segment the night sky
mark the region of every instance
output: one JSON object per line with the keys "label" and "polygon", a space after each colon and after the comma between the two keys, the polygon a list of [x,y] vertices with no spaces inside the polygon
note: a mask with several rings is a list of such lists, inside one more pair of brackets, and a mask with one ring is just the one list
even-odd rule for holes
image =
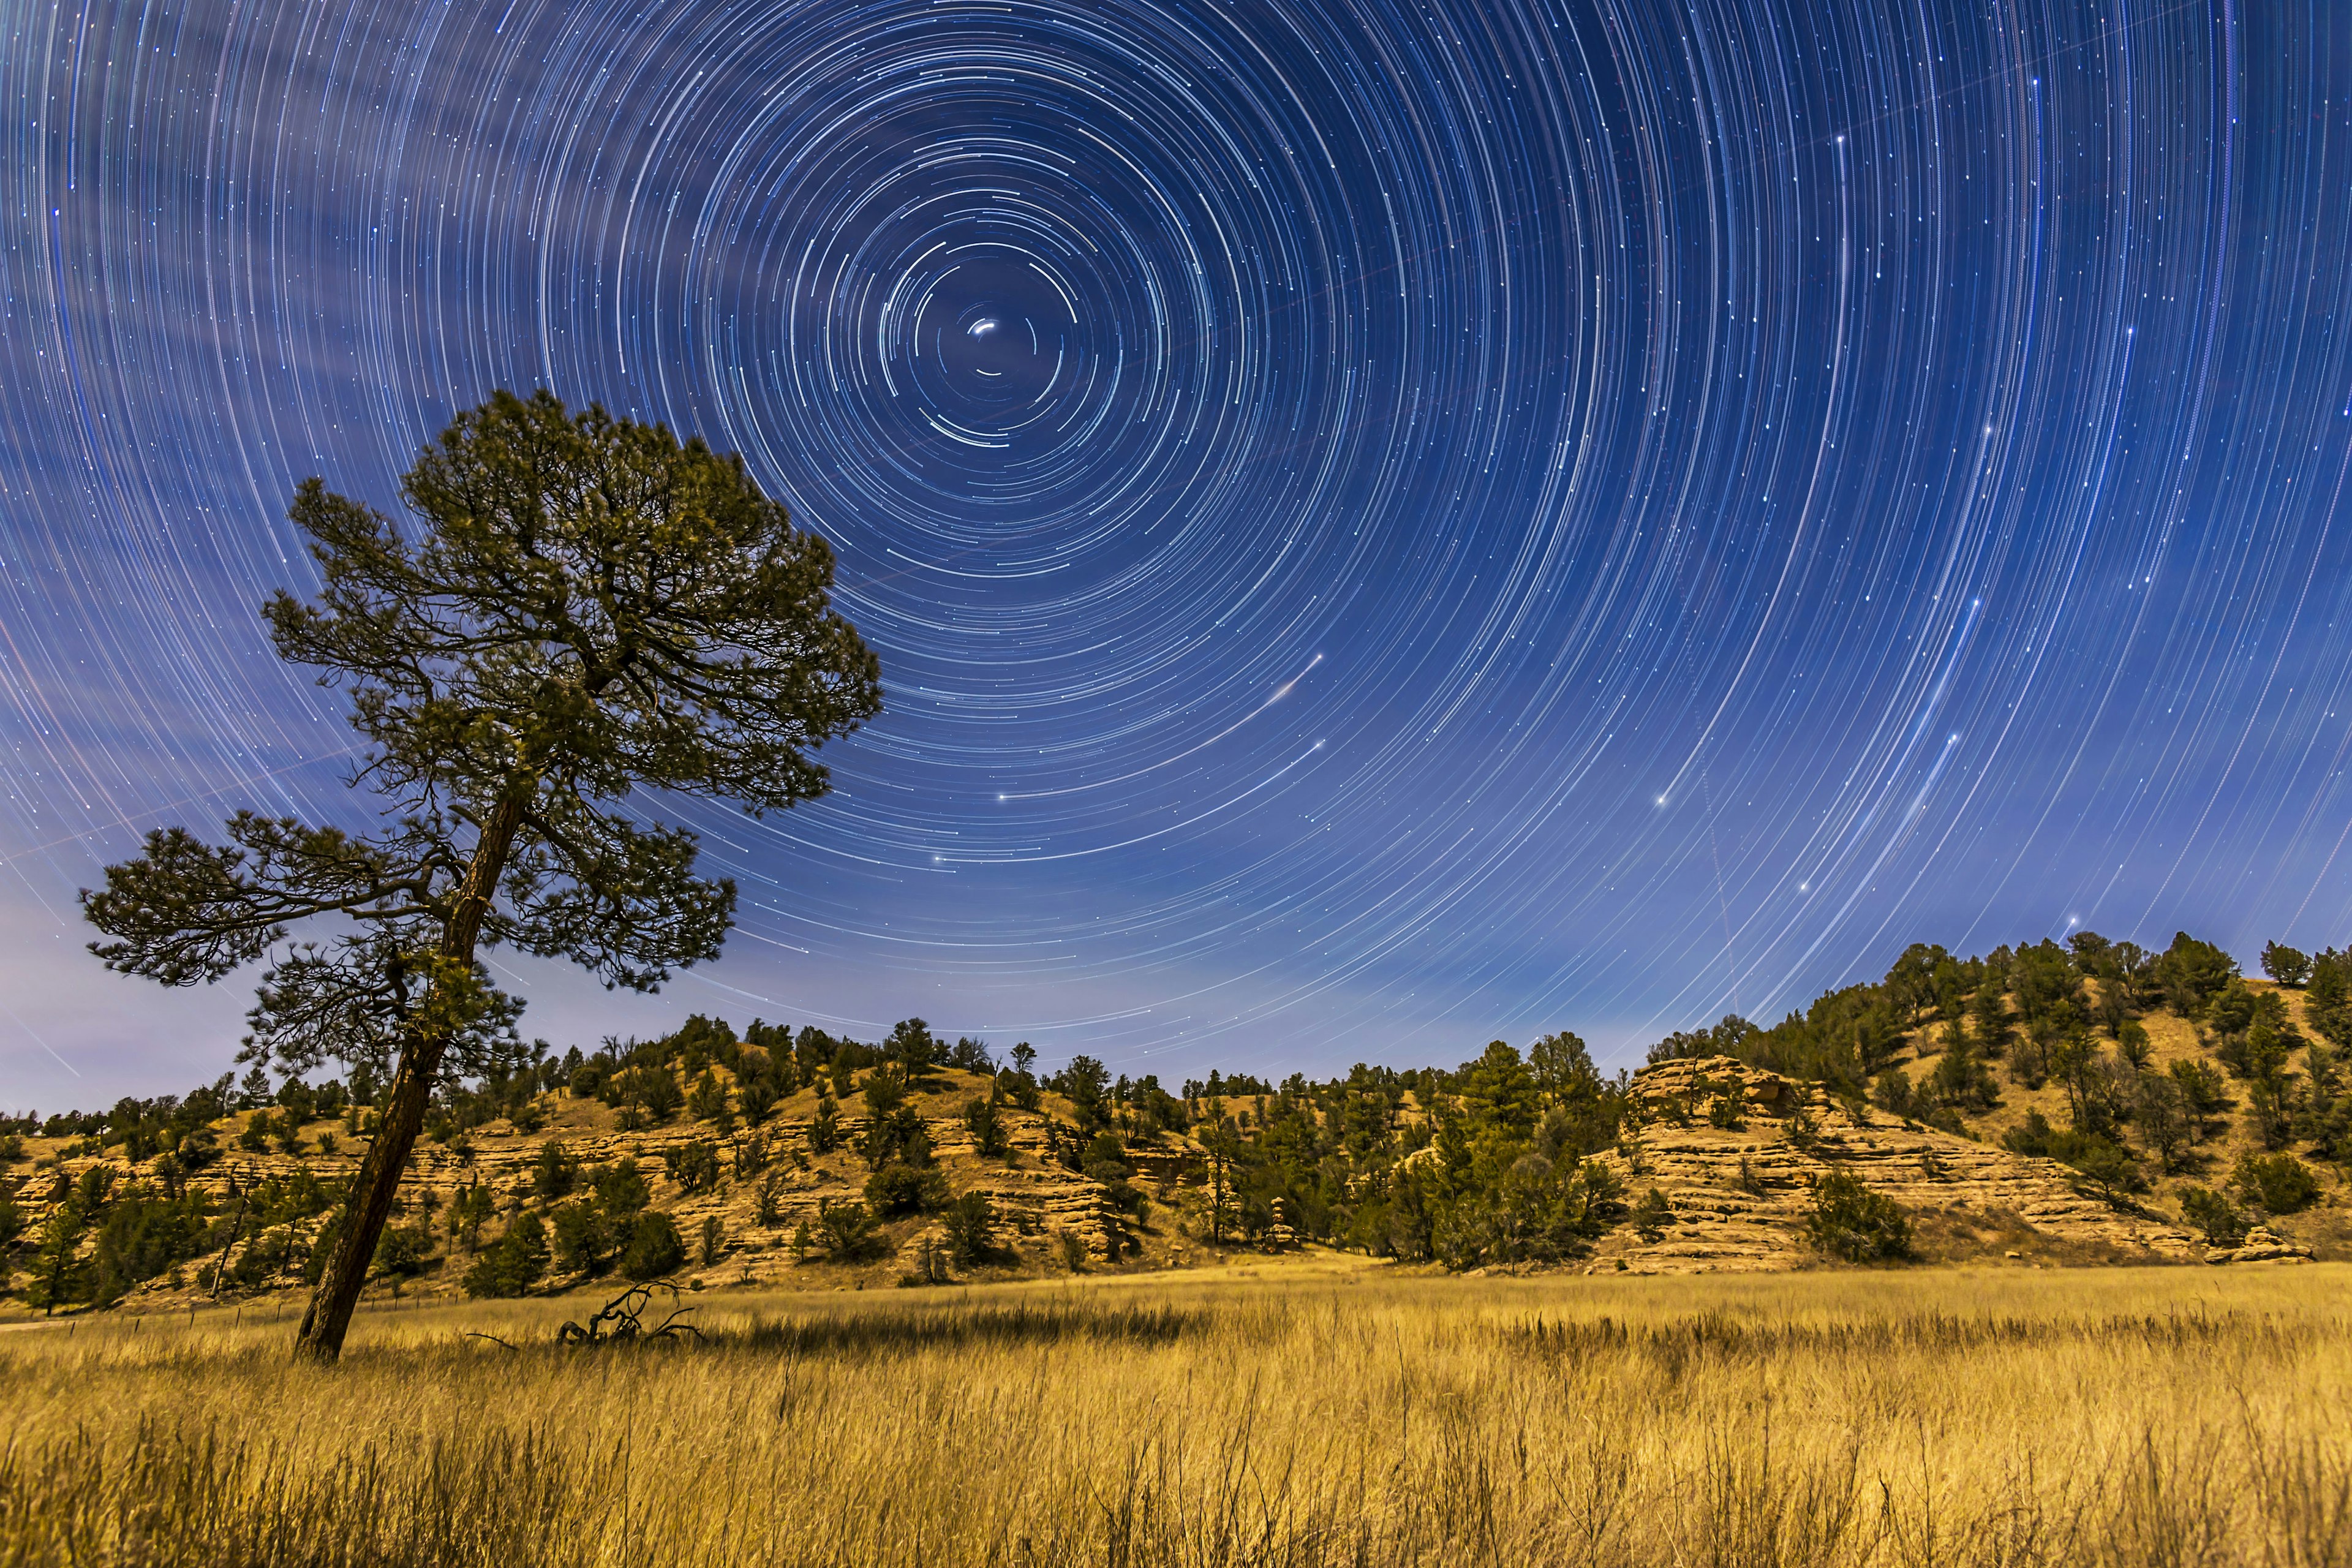
{"label": "night sky", "polygon": [[1863,0],[801,1],[793,4],[205,0],[187,7],[0,2],[0,1106],[50,1110],[184,1088],[228,1066],[250,984],[173,993],[100,969],[73,896],[162,822],[210,829],[236,805],[363,822],[340,700],[273,658],[255,611],[268,588],[316,586],[284,509],[305,475],[391,509],[397,475],[458,407],[536,384],[742,450],[760,482],[840,552],[840,603],[882,658],[887,712],[827,753],[837,792],[769,822],[683,807],[743,902],[725,959],[642,1000],[490,955],[557,1047],[715,1010],[877,1037],[898,1017],[1139,1074],[1448,1062],[1565,1026],[1615,1066],[1664,1031],[1736,1011],[1768,1021],[1926,939],[1971,952],[2085,926],[2158,946],[2184,926],[2251,960],[2268,936],[2311,949],[2351,940],[2352,20],[2339,0],[2108,4]]}

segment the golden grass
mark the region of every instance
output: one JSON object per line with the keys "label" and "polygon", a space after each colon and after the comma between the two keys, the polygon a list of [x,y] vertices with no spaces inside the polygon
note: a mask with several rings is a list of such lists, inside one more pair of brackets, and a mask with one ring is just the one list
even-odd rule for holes
{"label": "golden grass", "polygon": [[[343,1366],[326,1373],[289,1364],[287,1324],[158,1319],[0,1334],[0,1563],[580,1564],[790,1563],[1424,1564],[2318,1564],[2352,1563],[2352,1328],[2340,1303],[2352,1269],[1906,1272],[1687,1279],[1436,1279],[1324,1261],[1171,1279],[860,1295],[696,1297],[710,1343],[579,1352],[544,1343],[579,1299],[363,1314]],[[457,1337],[467,1329],[498,1332],[521,1350]]]}

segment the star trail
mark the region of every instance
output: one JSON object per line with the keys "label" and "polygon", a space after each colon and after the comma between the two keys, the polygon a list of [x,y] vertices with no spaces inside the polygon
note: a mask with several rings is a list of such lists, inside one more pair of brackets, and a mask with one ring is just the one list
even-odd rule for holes
{"label": "star trail", "polygon": [[0,1103],[49,1108],[177,1087],[227,1066],[249,987],[169,994],[100,971],[72,899],[152,825],[209,826],[236,805],[363,821],[339,698],[273,659],[255,610],[272,586],[316,587],[284,508],[306,475],[385,507],[420,446],[491,389],[545,387],[730,447],[841,555],[841,605],[883,658],[886,713],[828,753],[837,792],[780,818],[680,807],[743,900],[726,958],[643,1001],[490,955],[558,1046],[717,1010],[878,1037],[898,1017],[1140,1073],[1462,1059],[1487,1040],[1575,1027],[1609,1060],[1728,1010],[1768,1020],[1925,939],[1968,951],[2086,926],[2160,946],[2180,926],[2248,956],[2270,936],[2312,950],[2352,939],[2346,484],[2352,462],[2352,23],[2336,5],[1454,0],[908,0],[34,4],[0,3]]}

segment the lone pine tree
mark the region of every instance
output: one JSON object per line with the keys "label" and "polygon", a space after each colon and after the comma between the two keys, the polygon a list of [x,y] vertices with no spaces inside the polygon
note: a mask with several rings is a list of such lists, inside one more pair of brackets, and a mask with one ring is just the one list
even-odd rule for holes
{"label": "lone pine tree", "polygon": [[[824,795],[829,779],[809,752],[879,711],[877,664],[850,625],[829,607],[832,553],[760,492],[738,458],[593,408],[575,416],[544,390],[527,402],[505,392],[457,417],[402,481],[407,528],[310,479],[291,505],[324,579],[314,604],[278,591],[264,610],[277,652],[347,690],[365,751],[348,782],[380,802],[387,825],[368,833],[238,812],[218,847],[175,827],[150,833],[142,857],[107,869],[105,888],[82,894],[87,918],[111,940],[91,948],[111,968],[181,986],[267,960],[244,1056],[299,1072],[333,1058],[391,1084],[298,1343],[320,1360],[336,1357],[434,1087],[478,1073],[511,1047],[520,1004],[496,991],[475,954],[485,944],[572,960],[614,986],[653,991],[672,969],[715,956],[733,919],[734,885],[696,876],[697,836],[646,816],[672,795],[727,798],[756,816]],[[317,941],[289,940],[306,921],[329,924]]]}

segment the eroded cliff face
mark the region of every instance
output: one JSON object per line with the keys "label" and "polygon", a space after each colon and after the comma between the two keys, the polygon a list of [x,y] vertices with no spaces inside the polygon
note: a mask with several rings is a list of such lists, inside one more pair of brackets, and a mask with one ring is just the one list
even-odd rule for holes
{"label": "eroded cliff face", "polygon": [[2078,1262],[2189,1261],[2205,1251],[2189,1235],[2160,1220],[2119,1209],[2090,1191],[2068,1168],[1833,1101],[1818,1089],[1725,1057],[1678,1060],[1647,1068],[1633,1080],[1647,1122],[1621,1150],[1599,1156],[1615,1166],[1634,1196],[1655,1186],[1672,1207],[1673,1221],[1648,1237],[1625,1226],[1601,1239],[1585,1268],[1589,1272],[1766,1271],[1819,1264],[1804,1236],[1815,1183],[1832,1171],[1846,1171],[1911,1213],[1924,1258]]}
{"label": "eroded cliff face", "polygon": [[[670,1215],[691,1259],[675,1277],[703,1285],[866,1286],[896,1282],[945,1237],[936,1216],[907,1216],[884,1225],[879,1252],[857,1265],[833,1265],[793,1244],[803,1223],[815,1231],[825,1205],[862,1201],[870,1169],[858,1152],[866,1120],[843,1110],[832,1150],[814,1147],[810,1107],[785,1108],[761,1126],[722,1132],[691,1122],[621,1131],[601,1106],[548,1095],[546,1124],[528,1133],[499,1121],[450,1144],[419,1141],[401,1185],[394,1226],[426,1226],[435,1251],[419,1274],[372,1282],[367,1296],[456,1294],[474,1253],[452,1238],[445,1220],[459,1199],[479,1191],[489,1198],[485,1243],[527,1207],[547,1212],[535,1183],[543,1145],[552,1142],[584,1172],[633,1160],[650,1188],[652,1208]],[[1045,1117],[1001,1107],[1010,1155],[982,1155],[960,1111],[976,1090],[959,1081],[915,1100],[937,1165],[953,1193],[982,1192],[996,1212],[997,1262],[959,1278],[1012,1278],[1068,1272],[1074,1247],[1087,1266],[1172,1267],[1204,1257],[1162,1206],[1142,1226],[1118,1210],[1106,1185],[1064,1166],[1055,1143],[1076,1135]],[[315,1183],[320,1206],[349,1180],[366,1142],[331,1121],[310,1125],[302,1154],[252,1152],[235,1145],[236,1118],[220,1125],[222,1148],[183,1182],[212,1196],[215,1227],[236,1238],[134,1289],[123,1303],[135,1311],[216,1298],[198,1279],[207,1266],[255,1251],[284,1258],[280,1266],[226,1281],[219,1300],[301,1288],[310,1247],[330,1218],[325,1212],[236,1226],[236,1216],[270,1196],[282,1215],[287,1189]],[[37,1225],[61,1174],[71,1182],[95,1165],[111,1166],[119,1191],[140,1180],[160,1186],[154,1161],[127,1162],[119,1150],[76,1153],[79,1141],[33,1140],[25,1160],[0,1174]],[[688,1190],[669,1174],[670,1154],[707,1143],[717,1162],[718,1181]],[[1130,1160],[1147,1195],[1170,1189],[1181,1161],[1172,1155]],[[700,1244],[707,1221],[716,1218],[723,1239],[717,1257],[705,1261]],[[541,1289],[600,1282],[553,1271]],[[317,1149],[321,1132],[334,1138],[332,1153]]]}

